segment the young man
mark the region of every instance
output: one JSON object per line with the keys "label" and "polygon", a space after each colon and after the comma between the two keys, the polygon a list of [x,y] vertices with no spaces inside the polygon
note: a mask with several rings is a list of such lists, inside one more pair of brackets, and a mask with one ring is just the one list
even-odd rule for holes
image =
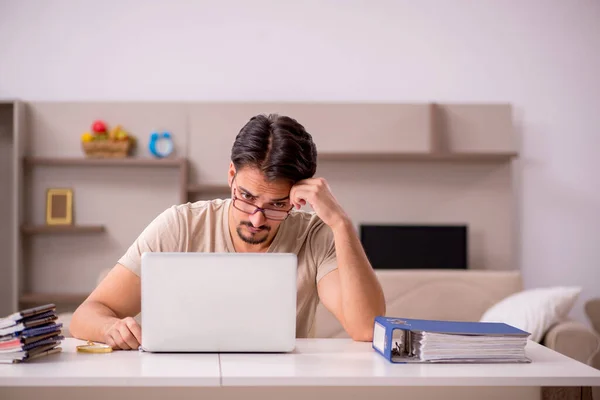
{"label": "young man", "polygon": [[[298,258],[297,287],[297,337],[312,337],[316,307],[319,300],[332,312],[353,339],[359,341],[372,341],[374,317],[385,314],[385,304],[382,290],[350,221],[323,178],[315,178],[317,151],[310,134],[293,118],[275,115],[259,115],[250,119],[237,136],[232,148],[228,179],[232,198],[225,200],[202,201],[170,207],[149,224],[105,278],[73,315],[70,327],[71,334],[78,338],[106,343],[117,349],[137,349],[141,341],[142,330],[133,317],[141,311],[140,263],[143,252],[294,252]],[[308,203],[315,212],[297,210]]]}

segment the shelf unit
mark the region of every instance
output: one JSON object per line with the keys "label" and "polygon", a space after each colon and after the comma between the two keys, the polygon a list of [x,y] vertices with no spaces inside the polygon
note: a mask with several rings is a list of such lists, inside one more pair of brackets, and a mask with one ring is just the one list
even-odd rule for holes
{"label": "shelf unit", "polygon": [[227,184],[192,184],[187,187],[188,193],[210,193],[214,194],[219,193],[229,192],[230,188]]}
{"label": "shelf unit", "polygon": [[58,293],[43,293],[29,292],[27,293],[22,293],[19,297],[19,303],[23,306],[52,303],[59,305],[79,305],[87,298],[88,294],[80,294]]}
{"label": "shelf unit", "polygon": [[188,198],[187,182],[188,180],[188,163],[186,158],[167,158],[163,159],[141,158],[95,158],[73,157],[23,157],[23,165],[27,167],[48,166],[67,167],[71,166],[88,167],[147,167],[154,168],[158,167],[173,168],[179,168],[180,185],[179,194],[181,202],[186,202]]}
{"label": "shelf unit", "polygon": [[[380,161],[411,162],[441,162],[464,163],[501,163],[510,162],[518,157],[517,152],[501,152],[487,153],[483,152],[459,153],[438,152],[424,153],[367,153],[345,153],[325,152],[318,155],[318,162],[365,162]],[[189,184],[186,191],[190,194],[204,193],[209,194],[216,194],[229,193],[230,187],[226,184]]]}
{"label": "shelf unit", "polygon": [[351,162],[360,161],[395,161],[418,162],[463,162],[467,163],[474,162],[476,163],[485,162],[497,163],[510,162],[519,155],[515,152],[496,152],[492,153],[480,152],[460,152],[456,153],[444,152],[416,153],[367,153],[340,153],[326,152],[318,155],[318,161],[338,161],[342,162],[347,161]]}
{"label": "shelf unit", "polygon": [[21,233],[29,235],[40,234],[73,234],[96,233],[100,233],[105,231],[105,227],[101,225],[22,225],[21,229]]}
{"label": "shelf unit", "polygon": [[[21,159],[23,168],[50,167],[92,167],[109,168],[113,167],[150,168],[177,168],[179,172],[179,196],[181,202],[186,202],[188,198],[187,182],[188,178],[188,164],[186,158],[167,158],[163,159],[143,158],[96,158],[74,157],[36,157],[26,156]],[[64,235],[97,234],[107,231],[104,225],[40,225],[22,224],[19,229],[21,236],[26,237],[36,235]],[[76,306],[85,300],[87,294],[24,292],[18,295],[19,308],[46,303],[53,303],[63,306],[67,305]]]}
{"label": "shelf unit", "polygon": [[19,165],[19,161],[24,149],[23,141],[24,115],[24,105],[16,100],[0,99],[0,218],[1,222],[0,227],[0,254],[0,316],[16,311],[18,305],[17,292],[18,294],[19,271],[18,266],[21,259],[20,247],[19,222],[22,209],[21,185],[22,179],[22,172]]}
{"label": "shelf unit", "polygon": [[[121,120],[135,132],[146,132],[148,126],[156,124],[168,126],[181,133],[181,150],[205,176],[217,176],[217,155],[228,145],[223,141],[238,127],[236,122],[269,108],[277,109],[280,113],[294,116],[316,132],[315,140],[324,151],[319,151],[318,162],[362,163],[371,162],[489,164],[500,168],[518,158],[512,127],[511,107],[507,104],[438,104],[434,103],[400,104],[291,103],[285,104],[217,103],[166,104],[131,103],[101,104],[107,118]],[[0,101],[0,109],[9,110],[14,150],[11,210],[13,217],[7,216],[15,236],[12,253],[13,279],[11,299],[15,305],[50,302],[74,304],[83,301],[86,295],[62,293],[32,293],[26,290],[19,296],[18,275],[22,269],[22,241],[37,235],[58,235],[101,234],[107,230],[103,225],[56,227],[23,224],[23,171],[29,168],[105,168],[116,167],[147,168],[174,168],[179,170],[178,196],[182,204],[197,196],[205,198],[228,194],[230,190],[226,182],[209,184],[199,179],[196,183],[189,182],[188,163],[186,158],[154,159],[150,158],[102,159],[78,157],[30,157],[25,154],[24,138],[36,135],[31,154],[57,154],[64,150],[58,144],[80,129],[81,123],[97,116],[98,104],[65,104],[31,103],[19,105],[17,101]],[[0,300],[2,293],[4,276],[0,275]],[[210,131],[210,138],[201,135]],[[29,133],[25,136],[25,122]],[[0,129],[2,125],[2,116],[0,112]]]}
{"label": "shelf unit", "polygon": [[112,166],[117,167],[174,167],[185,168],[187,164],[185,158],[169,158],[163,159],[141,158],[112,158],[78,158],[74,157],[70,158],[66,157],[62,158],[46,157],[25,157],[23,160],[26,165],[33,166],[104,166],[108,167]]}

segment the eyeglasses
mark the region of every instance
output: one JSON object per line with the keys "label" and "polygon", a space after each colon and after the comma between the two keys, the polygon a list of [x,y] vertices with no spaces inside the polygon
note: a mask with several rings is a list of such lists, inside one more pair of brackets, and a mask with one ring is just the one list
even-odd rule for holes
{"label": "eyeglasses", "polygon": [[258,211],[262,212],[265,218],[278,221],[281,221],[286,219],[289,213],[293,209],[293,205],[289,210],[274,209],[270,208],[264,208],[258,207],[254,204],[241,199],[236,196],[236,189],[234,188],[233,202],[233,206],[238,210],[250,215],[254,215]]}

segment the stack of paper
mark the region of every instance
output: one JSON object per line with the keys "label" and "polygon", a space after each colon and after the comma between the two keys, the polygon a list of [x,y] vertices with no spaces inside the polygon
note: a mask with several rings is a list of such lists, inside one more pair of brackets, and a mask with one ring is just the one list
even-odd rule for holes
{"label": "stack of paper", "polygon": [[61,335],[62,331],[62,324],[56,323],[57,317],[54,304],[48,304],[43,306],[22,310],[6,317],[0,319],[0,363],[19,363],[43,356],[60,352],[63,349],[59,346],[64,337]]}
{"label": "stack of paper", "polygon": [[512,362],[516,363],[531,362],[526,356],[525,349],[529,333],[503,323],[462,322],[384,317],[375,318],[373,347],[382,355],[392,362],[449,363],[501,363]]}
{"label": "stack of paper", "polygon": [[525,346],[527,341],[526,337],[513,337],[478,335],[449,334],[425,332],[413,332],[411,336],[414,355],[423,361],[437,362],[441,361],[448,362],[522,362],[526,361]]}

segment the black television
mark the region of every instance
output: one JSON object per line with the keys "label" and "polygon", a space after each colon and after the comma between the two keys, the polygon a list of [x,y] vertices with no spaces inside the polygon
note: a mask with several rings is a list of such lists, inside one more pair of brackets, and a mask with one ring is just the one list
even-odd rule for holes
{"label": "black television", "polygon": [[467,239],[468,229],[466,225],[370,225],[366,224],[360,226],[360,239],[366,254],[371,264],[374,269],[468,269],[468,246]]}

